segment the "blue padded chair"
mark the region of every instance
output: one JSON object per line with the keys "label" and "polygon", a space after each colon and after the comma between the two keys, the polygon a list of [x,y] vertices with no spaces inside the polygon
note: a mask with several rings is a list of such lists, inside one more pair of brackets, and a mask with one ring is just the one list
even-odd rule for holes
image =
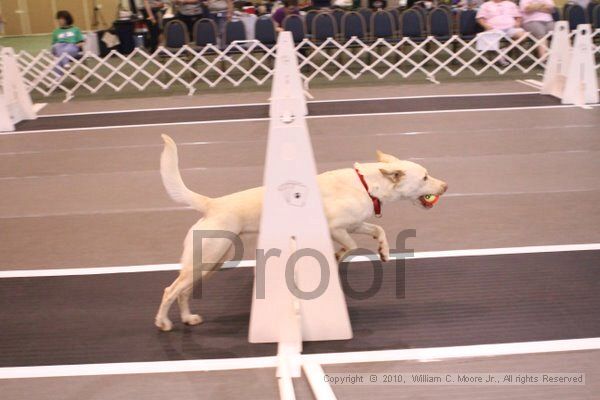
{"label": "blue padded chair", "polygon": [[313,34],[313,40],[318,43],[324,41],[329,38],[335,38],[336,34],[338,30],[334,17],[329,13],[319,13],[313,20],[312,32]]}
{"label": "blue padded chair", "polygon": [[592,1],[589,2],[586,8],[586,13],[587,23],[593,23],[593,10],[598,3],[597,3],[592,0]]}
{"label": "blue padded chair", "polygon": [[225,32],[224,39],[226,45],[228,45],[235,41],[241,41],[246,40],[246,33],[245,28],[243,22],[239,21],[227,21],[225,27]]}
{"label": "blue padded chair", "polygon": [[313,34],[312,33],[313,21],[316,15],[317,15],[322,11],[316,10],[311,10],[306,13],[305,17],[306,33],[309,35]]}
{"label": "blue padded chair", "polygon": [[193,28],[193,44],[198,47],[204,47],[210,44],[216,45],[217,41],[218,29],[216,23],[211,19],[200,19],[194,23]]}
{"label": "blue padded chair", "polygon": [[187,44],[188,42],[189,35],[187,27],[183,21],[177,20],[171,20],[166,24],[164,28],[165,42],[165,47],[171,49],[171,50],[180,48]]}
{"label": "blue padded chair", "polygon": [[[362,8],[357,11],[362,15],[362,16],[365,22],[366,23],[370,22],[372,13],[374,12],[371,9],[367,8]],[[367,32],[370,32],[370,26],[367,26]]]}
{"label": "blue padded chair", "polygon": [[276,31],[276,27],[274,21],[269,17],[265,18],[260,18],[256,20],[255,27],[255,39],[265,45],[269,47],[273,46],[276,42],[277,36]]}
{"label": "blue padded chair", "polygon": [[394,28],[394,32],[397,33],[398,33],[399,29],[400,11],[398,8],[394,8],[388,11],[391,14],[393,18]]}
{"label": "blue padded chair", "polygon": [[419,42],[424,40],[425,36],[423,20],[421,14],[413,9],[409,9],[401,14],[400,24],[400,28],[401,36],[410,38],[414,42]]}
{"label": "blue padded chair", "polygon": [[452,35],[452,31],[453,31],[451,14],[446,8],[442,8],[438,7],[429,13],[428,18],[429,34],[433,36],[438,40],[443,41],[449,40]]}
{"label": "blue padded chair", "polygon": [[474,38],[480,30],[479,25],[476,20],[476,11],[472,10],[463,10],[459,12],[458,19],[458,33],[460,37],[464,40],[470,40]]}
{"label": "blue padded chair", "polygon": [[363,40],[365,37],[367,29],[366,28],[366,24],[361,14],[357,12],[346,12],[341,21],[341,35],[342,39],[346,41],[354,37]]}
{"label": "blue padded chair", "polygon": [[306,28],[304,19],[300,16],[291,14],[291,15],[286,16],[282,23],[282,28],[286,31],[290,31],[293,37],[294,43],[300,43],[306,36]]}
{"label": "blue padded chair", "polygon": [[592,20],[592,25],[594,29],[600,29],[600,4],[596,4],[594,8],[593,7]]}
{"label": "blue padded chair", "polygon": [[371,33],[375,39],[383,38],[389,41],[395,40],[396,33],[396,29],[394,21],[394,16],[391,12],[385,11],[378,11],[372,14],[370,23],[371,29]]}
{"label": "blue padded chair", "polygon": [[332,14],[336,22],[338,28],[341,32],[342,23],[342,20],[346,12],[344,10],[340,9],[334,9],[332,12]]}
{"label": "blue padded chair", "polygon": [[573,3],[570,7],[566,8],[565,19],[568,21],[570,30],[575,30],[579,24],[583,24],[587,23],[586,18],[586,14],[585,10],[580,6]]}

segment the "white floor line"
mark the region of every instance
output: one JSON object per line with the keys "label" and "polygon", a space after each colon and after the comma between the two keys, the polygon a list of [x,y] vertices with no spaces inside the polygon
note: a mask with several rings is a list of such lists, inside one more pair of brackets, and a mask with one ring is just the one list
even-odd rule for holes
{"label": "white floor line", "polygon": [[331,387],[327,381],[326,383],[324,372],[322,368],[319,364],[312,362],[303,363],[302,367],[309,383],[314,396],[316,400],[336,400],[336,397]]}
{"label": "white floor line", "polygon": [[531,82],[528,82],[531,80],[518,80],[516,81],[522,84],[536,89],[539,91],[539,90],[541,87],[541,85],[539,86]]}
{"label": "white floor line", "polygon": [[[98,126],[93,127],[57,129],[46,129],[6,132],[2,134],[9,135],[62,132],[98,130],[122,129],[137,128],[141,127],[191,125],[199,125],[229,123],[263,122],[269,120],[269,118],[249,118],[245,119],[232,119],[205,121],[194,121],[161,123],[140,124],[130,125]],[[398,112],[372,113],[350,114],[327,115],[319,116],[307,116],[308,119],[338,118],[361,117],[370,117],[400,115],[408,115],[448,113],[477,112],[511,111],[549,109],[574,108],[580,108],[579,106],[573,105],[553,105],[551,106],[537,106],[515,107],[469,109],[433,110]],[[600,104],[589,105],[591,108],[600,106]]]}
{"label": "white floor line", "polygon": [[[140,112],[155,111],[183,110],[198,109],[230,108],[234,107],[257,106],[269,106],[268,102],[260,103],[228,104],[173,107],[138,109],[115,110],[99,111],[94,111],[75,113],[51,114],[42,115],[38,116],[39,118],[90,115]],[[318,100],[313,100],[306,102],[309,104],[315,103],[348,102],[373,101],[386,100],[393,100],[425,98],[460,97],[489,96],[518,95],[535,94],[535,91],[518,91],[514,92],[486,93],[451,94],[439,95],[403,96],[381,97],[362,98]]]}
{"label": "white floor line", "polygon": [[374,362],[444,360],[458,358],[483,357],[492,357],[514,355],[549,353],[571,351],[594,350],[600,350],[600,338],[593,338],[524,342],[493,344],[411,349],[372,351],[341,353],[313,354],[306,354],[302,355],[303,362],[312,362],[320,364],[340,364]]}
{"label": "white floor line", "polygon": [[[409,253],[391,253],[391,259],[420,259],[481,256],[560,252],[600,250],[600,243],[552,245],[514,247],[458,250],[432,251]],[[6,270],[0,271],[0,278],[14,278],[37,277],[94,275],[128,273],[171,271],[179,270],[179,264],[157,264],[155,265],[121,266],[105,267],[75,268],[18,270]],[[257,264],[255,260],[242,260],[240,261],[227,261],[222,268],[253,267]],[[372,254],[352,257],[345,261],[349,262],[358,262],[378,260],[378,256]]]}
{"label": "white floor line", "polygon": [[[594,350],[600,350],[600,338],[591,338],[494,344],[444,347],[388,350],[338,353],[308,354],[301,355],[302,363],[331,364],[344,364],[374,362],[442,360],[460,358],[487,357]],[[276,356],[262,357],[169,361],[90,364],[13,367],[0,367],[0,379],[10,379],[87,376],[186,372],[197,371],[217,371],[264,368],[276,368],[278,361]]]}

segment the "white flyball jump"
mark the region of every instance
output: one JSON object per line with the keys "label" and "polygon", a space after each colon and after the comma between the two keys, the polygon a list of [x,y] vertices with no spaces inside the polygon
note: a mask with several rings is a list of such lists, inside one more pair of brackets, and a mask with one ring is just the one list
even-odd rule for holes
{"label": "white flyball jump", "polygon": [[[285,385],[286,378],[301,376],[300,356],[303,341],[338,340],[352,338],[352,331],[347,308],[338,273],[338,268],[317,182],[315,161],[305,118],[307,106],[291,32],[281,32],[278,37],[277,51],[270,103],[270,124],[264,178],[265,193],[257,248],[266,251],[261,268],[258,253],[249,330],[249,341],[253,343],[278,343],[279,368],[276,374]],[[282,388],[282,392],[289,392],[289,388]]]}
{"label": "white flyball jump", "polygon": [[11,47],[5,47],[1,49],[0,56],[2,75],[2,81],[0,97],[0,132],[7,132],[14,131],[17,123],[23,120],[37,119],[36,109],[26,88],[20,71],[18,67],[14,51]]}
{"label": "white flyball jump", "polygon": [[562,104],[571,104],[582,106],[599,102],[598,89],[598,82],[595,67],[593,43],[591,35],[591,27],[588,23],[577,26],[573,47],[571,48],[569,36],[569,26],[567,21],[560,21],[555,24],[551,47],[542,85],[541,93],[552,95],[561,99]]}

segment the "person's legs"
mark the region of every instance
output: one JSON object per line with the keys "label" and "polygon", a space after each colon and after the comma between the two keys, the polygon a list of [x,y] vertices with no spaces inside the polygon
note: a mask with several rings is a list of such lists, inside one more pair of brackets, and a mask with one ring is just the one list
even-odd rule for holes
{"label": "person's legs", "polygon": [[550,23],[539,21],[531,21],[522,26],[540,43],[537,45],[536,52],[540,58],[544,57],[547,53],[547,39],[542,39],[549,31],[553,29],[553,22],[548,22]]}

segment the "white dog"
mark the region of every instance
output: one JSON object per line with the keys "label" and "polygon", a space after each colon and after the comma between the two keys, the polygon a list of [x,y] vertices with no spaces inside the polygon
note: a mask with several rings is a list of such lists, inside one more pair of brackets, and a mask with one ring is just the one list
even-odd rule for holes
{"label": "white dog", "polygon": [[[381,205],[400,199],[408,199],[427,208],[433,206],[424,199],[428,195],[442,195],[447,189],[447,183],[429,176],[425,168],[413,162],[400,160],[390,155],[377,151],[378,162],[362,164],[355,163],[354,167],[326,172],[317,177],[326,216],[333,240],[342,246],[335,256],[340,260],[345,253],[358,247],[349,233],[368,234],[378,241],[381,260],[389,260],[389,247],[384,230],[379,226],[364,221],[381,212]],[[193,230],[215,230],[228,231],[236,235],[258,231],[264,190],[261,186],[214,199],[195,193],[186,187],[179,172],[176,143],[168,135],[162,135],[165,144],[161,159],[161,174],[164,185],[168,193],[175,201],[189,205],[202,213],[202,218],[191,227],[186,236],[181,260],[182,268],[177,279],[165,290],[155,321],[156,326],[163,331],[172,330],[172,323],[168,317],[168,311],[174,300],[178,300],[182,322],[194,326],[203,320],[199,315],[190,313],[189,300],[195,280],[201,276],[193,277]],[[202,279],[218,269],[232,244],[230,240],[223,238],[202,239]]]}

